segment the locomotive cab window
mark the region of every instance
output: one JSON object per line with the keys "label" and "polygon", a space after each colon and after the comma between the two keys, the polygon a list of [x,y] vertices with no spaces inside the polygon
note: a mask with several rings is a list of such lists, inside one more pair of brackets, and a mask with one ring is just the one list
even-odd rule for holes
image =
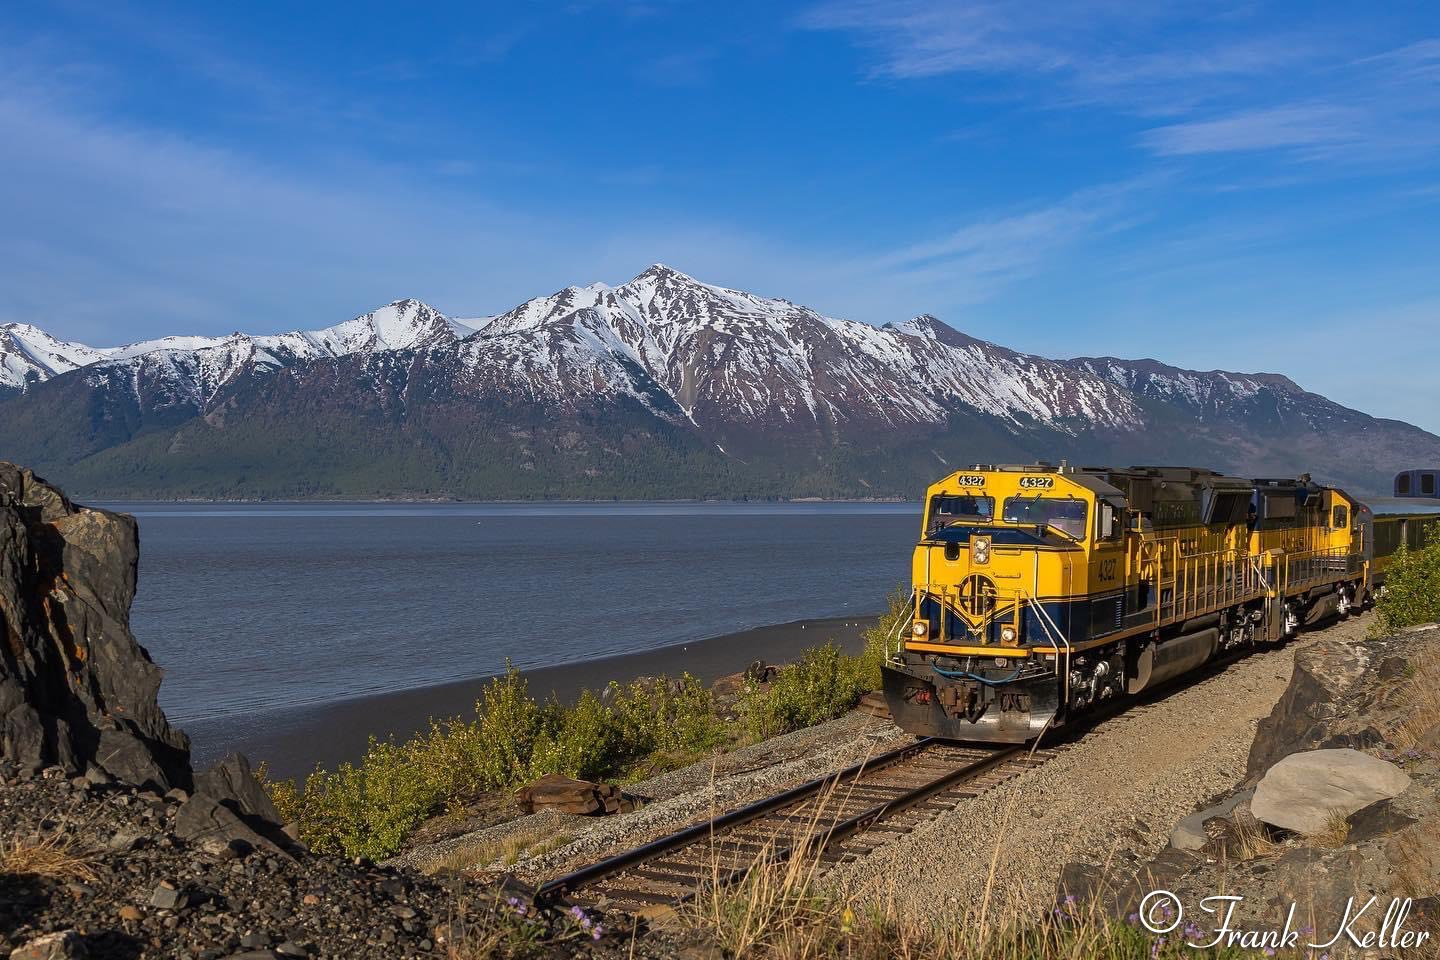
{"label": "locomotive cab window", "polygon": [[1332,527],[1335,529],[1345,529],[1348,525],[1348,508],[1342,505],[1338,505],[1333,508]]}
{"label": "locomotive cab window", "polygon": [[1123,539],[1123,515],[1122,511],[1109,502],[1101,500],[1097,504],[1096,537],[1098,541],[1117,541]]}
{"label": "locomotive cab window", "polygon": [[965,521],[987,523],[993,520],[994,498],[986,496],[956,495],[940,495],[932,498],[930,513],[927,529],[932,532],[955,522]]}
{"label": "locomotive cab window", "polygon": [[1263,506],[1262,520],[1294,520],[1298,515],[1296,495],[1291,491],[1264,494],[1262,502]]}
{"label": "locomotive cab window", "polygon": [[1014,496],[1004,500],[1003,518],[1007,523],[1026,524],[1050,527],[1075,540],[1081,540],[1085,537],[1088,512],[1086,501],[1070,498],[1064,499],[1054,498]]}
{"label": "locomotive cab window", "polygon": [[1396,495],[1403,496],[1410,494],[1411,484],[1411,479],[1409,474],[1401,474],[1396,481]]}
{"label": "locomotive cab window", "polygon": [[1420,492],[1425,495],[1434,495],[1436,491],[1436,473],[1425,473],[1420,476]]}

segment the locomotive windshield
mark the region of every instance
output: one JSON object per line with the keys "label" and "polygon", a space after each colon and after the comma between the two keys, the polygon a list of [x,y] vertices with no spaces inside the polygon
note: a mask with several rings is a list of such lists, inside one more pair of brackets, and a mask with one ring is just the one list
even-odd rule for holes
{"label": "locomotive windshield", "polygon": [[1051,527],[1076,540],[1082,539],[1085,535],[1088,512],[1086,502],[1082,500],[1053,498],[1014,496],[1004,500],[1003,518],[1006,522]]}
{"label": "locomotive windshield", "polygon": [[963,521],[988,523],[992,521],[994,510],[994,498],[986,496],[958,495],[943,495],[932,498],[930,515],[926,530],[933,532],[951,523]]}

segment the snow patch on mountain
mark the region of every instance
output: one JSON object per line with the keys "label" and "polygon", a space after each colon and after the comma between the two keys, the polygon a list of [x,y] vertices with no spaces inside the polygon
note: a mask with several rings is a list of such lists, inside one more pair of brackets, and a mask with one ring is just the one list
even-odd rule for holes
{"label": "snow patch on mountain", "polygon": [[59,340],[43,330],[27,323],[0,323],[0,387],[24,390],[33,382],[41,382],[51,377],[103,359],[104,352],[79,343]]}
{"label": "snow patch on mountain", "polygon": [[387,375],[400,365],[421,361],[464,395],[510,397],[552,406],[622,399],[638,402],[662,418],[693,423],[728,444],[728,429],[828,432],[837,427],[880,429],[943,425],[955,416],[982,414],[1018,434],[1039,426],[1076,435],[1089,430],[1140,430],[1146,425],[1146,399],[1194,407],[1202,417],[1248,405],[1266,412],[1319,409],[1314,398],[1281,376],[1183,370],[1154,362],[1087,357],[1063,362],[1020,352],[967,335],[929,314],[882,326],[829,317],[793,302],[709,284],[658,263],[624,284],[571,286],[494,316],[455,321],[419,300],[404,299],[329,328],[262,336],[168,337],[103,350],[57,340],[27,324],[0,325],[0,386],[14,390],[82,367],[109,380],[129,380],[137,398],[159,392],[168,401],[207,406],[237,377],[315,361],[359,356],[363,375]]}
{"label": "snow patch on mountain", "polygon": [[1097,376],[1039,357],[1020,354],[962,335],[930,316],[883,327],[825,316],[793,303],[705,283],[658,263],[626,284],[575,286],[527,302],[493,320],[471,339],[499,342],[565,323],[581,312],[608,329],[602,348],[628,355],[696,421],[781,425],[801,422],[943,423],[959,403],[1021,427],[1036,421],[1062,430],[1140,424],[1141,413],[1125,390]]}

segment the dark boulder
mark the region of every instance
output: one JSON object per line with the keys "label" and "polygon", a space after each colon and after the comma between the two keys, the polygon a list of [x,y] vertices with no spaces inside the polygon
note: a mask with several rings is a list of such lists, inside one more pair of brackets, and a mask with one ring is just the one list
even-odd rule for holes
{"label": "dark boulder", "polygon": [[177,837],[207,849],[228,848],[242,853],[257,850],[289,856],[296,848],[295,841],[284,832],[279,813],[243,755],[232,754],[210,769],[194,777],[195,793],[183,802],[176,814],[174,828]]}
{"label": "dark boulder", "polygon": [[272,800],[252,771],[248,759],[240,754],[232,753],[206,771],[195,775],[195,794],[207,796],[224,803],[241,817],[279,826],[281,818]]}
{"label": "dark boulder", "polygon": [[[1298,649],[1290,682],[1271,714],[1260,721],[1247,762],[1246,779],[1253,783],[1274,764],[1289,754],[1321,747],[1370,746],[1359,732],[1341,731],[1337,722],[1344,719],[1343,697],[1365,670],[1368,660],[1362,646],[1331,639],[1321,639],[1312,645]],[[1336,736],[1345,736],[1343,743],[1336,740]]]}
{"label": "dark boulder", "polygon": [[168,723],[156,700],[163,673],[129,631],[129,613],[136,586],[139,532],[133,517],[72,504],[60,491],[16,465],[0,461],[0,757],[32,771],[56,764],[78,774],[94,766],[122,782],[164,789],[191,786],[188,739]]}

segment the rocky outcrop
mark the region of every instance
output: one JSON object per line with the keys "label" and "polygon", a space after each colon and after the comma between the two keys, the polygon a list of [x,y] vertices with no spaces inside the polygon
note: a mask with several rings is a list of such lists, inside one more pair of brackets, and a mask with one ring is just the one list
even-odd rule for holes
{"label": "rocky outcrop", "polygon": [[1293,903],[1298,911],[1296,923],[1332,935],[1353,898],[1356,909],[1373,896],[1379,903],[1353,925],[1356,932],[1375,931],[1388,904],[1410,898],[1412,911],[1405,926],[1440,938],[1440,713],[1432,692],[1440,681],[1440,631],[1419,628],[1393,636],[1343,642],[1323,637],[1299,648],[1290,685],[1272,714],[1258,728],[1245,776],[1224,800],[1184,819],[1171,834],[1171,846],[1121,886],[1111,905],[1122,916],[1133,910],[1148,890],[1172,890],[1191,910],[1218,890],[1244,898],[1236,905],[1235,924],[1243,929],[1275,929]]}
{"label": "rocky outcrop", "polygon": [[170,726],[156,700],[163,673],[129,631],[129,612],[136,586],[139,534],[134,518],[71,503],[62,492],[14,464],[0,462],[0,758],[32,771],[54,765],[79,774],[94,767],[123,782],[165,789],[191,786],[188,738]]}
{"label": "rocky outcrop", "polygon": [[290,857],[296,845],[280,826],[280,815],[243,755],[231,754],[206,772],[195,776],[195,794],[185,799],[175,815],[175,833],[179,838],[208,850],[229,849],[241,855],[257,849],[278,856]]}
{"label": "rocky outcrop", "polygon": [[1289,685],[1270,715],[1259,723],[1247,764],[1246,777],[1256,779],[1283,757],[1295,752],[1320,747],[1367,747],[1379,742],[1382,736],[1372,728],[1349,722],[1341,706],[1345,694],[1364,672],[1371,660],[1365,645],[1334,639],[1324,638],[1297,650],[1293,672]]}

